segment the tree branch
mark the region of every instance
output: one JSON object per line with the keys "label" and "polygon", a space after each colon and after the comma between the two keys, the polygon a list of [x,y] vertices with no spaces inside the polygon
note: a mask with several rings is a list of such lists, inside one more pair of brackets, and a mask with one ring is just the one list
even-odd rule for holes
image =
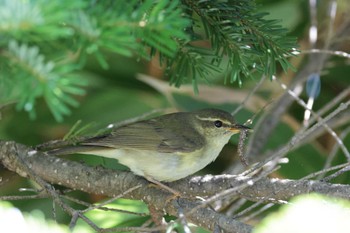
{"label": "tree branch", "polygon": [[132,199],[139,199],[154,206],[158,209],[176,216],[180,208],[185,214],[190,213],[187,218],[194,223],[211,230],[215,229],[215,223],[219,224],[219,227],[227,232],[251,232],[250,226],[225,216],[205,207],[196,209],[198,211],[190,211],[201,203],[188,199],[196,196],[209,197],[217,194],[221,191],[227,192],[232,190],[231,195],[255,201],[282,203],[294,196],[305,193],[315,192],[341,198],[350,199],[350,185],[333,184],[316,181],[304,180],[271,179],[263,177],[256,179],[253,177],[244,176],[226,175],[195,177],[185,179],[168,184],[172,188],[181,192],[183,196],[177,200],[167,202],[172,195],[161,189],[150,186],[146,180],[129,172],[124,172],[103,168],[94,168],[75,162],[47,155],[20,144],[13,142],[0,141],[0,155],[1,163],[7,168],[25,177],[32,177],[21,164],[21,160],[25,162],[27,167],[35,174],[50,183],[62,185],[75,190],[79,190],[90,193],[108,195],[106,196],[114,197],[133,187],[141,185],[142,187],[126,194],[125,197]]}
{"label": "tree branch", "polygon": [[[101,194],[112,197],[116,196],[135,186],[142,185],[142,187],[125,195],[126,198],[143,200],[144,202],[154,205],[158,210],[162,210],[176,217],[180,208],[185,213],[190,211],[198,202],[183,198],[169,202],[172,195],[161,189],[150,186],[146,180],[129,172],[124,172],[101,168],[94,168],[72,161],[46,155],[38,151],[35,151],[26,146],[13,142],[0,141],[0,161],[6,168],[17,173],[22,176],[27,177],[32,177],[25,168],[21,165],[21,161],[25,161],[27,167],[29,167],[34,174],[48,182],[65,186],[72,189],[97,194]],[[217,225],[226,232],[233,232],[242,233],[251,232],[252,227],[233,219],[220,214],[209,208],[205,207],[199,209],[194,213],[186,217],[192,222],[207,229],[213,230]],[[188,184],[188,179],[171,186],[180,191],[191,189],[190,186],[197,187],[192,190],[201,190],[193,182]],[[192,191],[185,195],[193,197],[195,193],[203,194],[202,190],[198,192]]]}

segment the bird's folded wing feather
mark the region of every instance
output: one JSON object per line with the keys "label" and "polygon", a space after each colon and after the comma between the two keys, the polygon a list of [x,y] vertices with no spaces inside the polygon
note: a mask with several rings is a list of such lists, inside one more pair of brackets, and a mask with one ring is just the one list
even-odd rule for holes
{"label": "bird's folded wing feather", "polygon": [[[164,122],[164,125],[155,124],[157,120],[150,120],[146,122],[139,122],[115,129],[110,134],[103,136],[92,138],[80,143],[80,145],[100,146],[114,148],[132,148],[142,150],[158,151],[162,153],[191,152],[200,149],[204,143],[203,137],[194,130],[187,130],[190,132],[183,132],[183,128],[179,130],[174,129]],[[189,123],[183,122],[184,125]]]}

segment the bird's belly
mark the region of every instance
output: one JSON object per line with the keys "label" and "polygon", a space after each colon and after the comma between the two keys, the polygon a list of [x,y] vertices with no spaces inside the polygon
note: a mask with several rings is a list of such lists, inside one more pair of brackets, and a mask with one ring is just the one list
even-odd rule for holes
{"label": "bird's belly", "polygon": [[143,151],[130,149],[126,150],[122,149],[114,150],[108,150],[94,151],[94,154],[109,158],[117,159],[120,163],[129,167],[132,172],[139,176],[150,177],[159,181],[164,181],[169,182],[181,179],[194,173],[202,169],[216,158],[220,151],[206,151],[204,154],[202,150],[195,151],[192,155],[177,153],[179,154],[171,153],[157,153],[150,155],[151,151]]}
{"label": "bird's belly", "polygon": [[185,164],[182,158],[183,155],[178,155],[170,153],[158,153],[151,156],[149,151],[138,151],[133,153],[129,153],[127,156],[122,156],[117,160],[121,163],[129,167],[135,174],[146,177],[150,177],[156,180],[160,181],[164,181],[168,182],[177,180],[185,177],[195,172],[194,167]]}

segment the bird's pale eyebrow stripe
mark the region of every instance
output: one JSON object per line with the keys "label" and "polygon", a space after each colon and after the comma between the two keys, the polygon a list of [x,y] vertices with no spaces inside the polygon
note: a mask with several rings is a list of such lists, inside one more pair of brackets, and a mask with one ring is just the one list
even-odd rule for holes
{"label": "bird's pale eyebrow stripe", "polygon": [[214,122],[218,120],[222,121],[224,124],[231,125],[232,123],[228,121],[221,119],[217,118],[213,118],[209,117],[204,118],[197,116],[195,116],[199,119],[205,121],[209,121]]}

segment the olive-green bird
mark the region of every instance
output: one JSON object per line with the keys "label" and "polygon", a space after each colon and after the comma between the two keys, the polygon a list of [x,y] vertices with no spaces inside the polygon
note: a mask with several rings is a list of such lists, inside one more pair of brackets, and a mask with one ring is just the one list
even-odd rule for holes
{"label": "olive-green bird", "polygon": [[188,176],[200,170],[216,159],[224,146],[229,140],[232,135],[249,128],[241,124],[237,124],[231,114],[225,111],[214,109],[204,109],[191,112],[180,112],[163,115],[158,117],[133,123],[114,129],[108,134],[87,139],[79,142],[75,145],[70,146],[48,151],[49,154],[56,155],[79,153],[84,154],[91,154],[116,159],[122,164],[128,166],[134,174],[153,180],[169,182],[178,180]]}

